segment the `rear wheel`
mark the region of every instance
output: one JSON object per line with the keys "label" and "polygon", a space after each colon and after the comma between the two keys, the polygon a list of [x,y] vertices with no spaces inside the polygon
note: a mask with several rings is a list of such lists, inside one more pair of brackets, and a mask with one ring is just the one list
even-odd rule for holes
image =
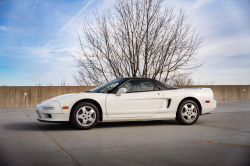
{"label": "rear wheel", "polygon": [[95,126],[98,122],[99,118],[99,112],[97,108],[94,104],[87,102],[83,102],[78,104],[77,104],[72,111],[73,111],[71,116],[71,120],[74,126],[79,129],[86,130],[90,129]]}
{"label": "rear wheel", "polygon": [[176,119],[178,123],[185,125],[191,125],[193,124],[198,120],[199,116],[199,108],[198,106],[194,101],[190,100],[184,100],[180,105],[177,111]]}

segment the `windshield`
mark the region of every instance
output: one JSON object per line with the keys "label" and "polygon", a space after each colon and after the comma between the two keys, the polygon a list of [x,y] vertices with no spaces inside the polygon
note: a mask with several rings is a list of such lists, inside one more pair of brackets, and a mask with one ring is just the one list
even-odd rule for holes
{"label": "windshield", "polygon": [[175,87],[166,83],[162,82],[160,83],[164,84],[167,88],[172,88],[177,89],[177,87]]}
{"label": "windshield", "polygon": [[113,89],[117,86],[122,82],[125,80],[121,78],[117,79],[116,79],[112,81],[101,85],[95,88],[88,91],[86,92],[90,92],[103,93],[107,93]]}

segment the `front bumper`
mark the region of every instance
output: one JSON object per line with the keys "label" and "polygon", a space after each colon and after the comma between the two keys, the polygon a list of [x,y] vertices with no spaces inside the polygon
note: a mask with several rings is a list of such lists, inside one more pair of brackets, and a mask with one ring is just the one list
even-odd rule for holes
{"label": "front bumper", "polygon": [[40,121],[47,122],[68,122],[69,120],[69,114],[57,113],[47,113],[47,112],[45,113],[41,111],[37,110],[36,110],[38,117],[37,119]]}
{"label": "front bumper", "polygon": [[[69,120],[69,114],[67,113],[63,113],[60,104],[58,102],[50,101],[46,101],[37,105],[37,109],[36,110],[38,118],[36,118],[40,121],[47,122],[68,122]],[[44,110],[43,107],[52,107],[55,109],[51,110]]]}

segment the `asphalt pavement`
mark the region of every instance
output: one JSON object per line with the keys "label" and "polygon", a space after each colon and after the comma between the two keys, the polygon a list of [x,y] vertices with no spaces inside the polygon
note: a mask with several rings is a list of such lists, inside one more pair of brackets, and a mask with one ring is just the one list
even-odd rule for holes
{"label": "asphalt pavement", "polygon": [[199,120],[195,124],[190,126],[180,125],[175,121],[152,121],[100,123],[94,128],[90,130],[77,130],[70,124],[60,124],[39,122],[36,120],[37,116],[34,107],[18,108],[0,108],[0,166],[6,166],[11,165],[15,166],[24,165],[51,165],[55,166],[60,165],[89,165],[93,166],[98,165],[130,165],[128,166],[137,165],[179,165],[184,166],[188,165],[239,166],[250,166],[250,100],[246,101],[233,101],[219,102],[217,107],[212,114],[200,116]]}

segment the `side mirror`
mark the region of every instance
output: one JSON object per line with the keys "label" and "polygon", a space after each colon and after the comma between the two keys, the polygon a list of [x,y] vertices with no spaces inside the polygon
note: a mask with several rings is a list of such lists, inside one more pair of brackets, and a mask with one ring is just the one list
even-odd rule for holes
{"label": "side mirror", "polygon": [[125,94],[126,93],[126,89],[124,88],[120,88],[116,94],[116,96],[121,96],[121,94]]}
{"label": "side mirror", "polygon": [[153,89],[154,91],[158,91],[160,89],[156,86],[154,86]]}

